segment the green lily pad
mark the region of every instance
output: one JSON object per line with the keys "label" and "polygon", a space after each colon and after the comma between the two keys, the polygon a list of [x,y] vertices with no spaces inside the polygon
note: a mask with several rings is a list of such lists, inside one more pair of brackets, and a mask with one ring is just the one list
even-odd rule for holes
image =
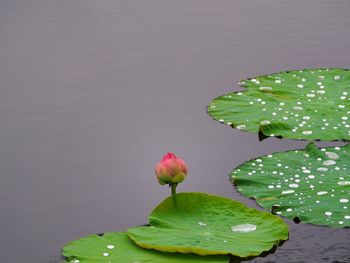
{"label": "green lily pad", "polygon": [[101,235],[91,235],[71,242],[65,245],[62,252],[63,256],[67,259],[65,262],[74,263],[110,263],[114,262],[133,263],[151,262],[158,263],[162,263],[166,262],[173,263],[199,263],[203,262],[212,263],[227,263],[229,260],[227,256],[209,256],[205,257],[192,254],[164,253],[158,251],[145,249],[138,247],[135,243],[130,240],[125,232],[112,232]]}
{"label": "green lily pad", "polygon": [[288,227],[286,223],[278,217],[268,213],[259,211],[248,207],[243,204],[233,200],[203,193],[181,193],[176,195],[176,204],[174,205],[172,198],[168,198],[158,205],[149,216],[150,227],[139,227],[128,229],[128,236],[141,247],[154,249],[167,252],[195,253],[200,255],[229,254],[241,257],[256,256],[265,251],[269,250],[274,246],[278,245],[280,241],[288,239]]}
{"label": "green lily pad", "polygon": [[271,136],[281,137],[292,139],[321,140],[325,141],[342,140],[350,140],[350,71],[346,69],[307,69],[282,72],[241,81],[239,85],[248,89],[243,92],[232,92],[214,99],[206,110],[214,119],[238,129],[259,134],[260,139]]}
{"label": "green lily pad", "polygon": [[342,147],[331,147],[318,149],[312,142],[303,150],[299,150],[275,153],[271,155],[263,156],[248,162],[238,167],[230,173],[233,182],[236,186],[238,191],[247,197],[253,197],[259,205],[278,214],[294,220],[312,224],[323,225],[339,228],[350,227],[350,144]]}

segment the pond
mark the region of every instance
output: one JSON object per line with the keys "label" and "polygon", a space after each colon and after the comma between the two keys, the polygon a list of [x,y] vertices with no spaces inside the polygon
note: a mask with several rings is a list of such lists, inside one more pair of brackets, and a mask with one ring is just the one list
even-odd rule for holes
{"label": "pond", "polygon": [[[164,153],[172,151],[185,160],[189,168],[188,178],[177,188],[178,192],[206,192],[234,199],[261,210],[254,202],[240,195],[229,182],[229,172],[235,167],[253,158],[278,151],[305,148],[307,142],[269,138],[259,143],[257,135],[232,129],[213,120],[206,113],[206,106],[215,97],[239,89],[237,83],[242,79],[290,69],[328,67],[350,68],[349,44],[350,40],[350,2],[310,0],[306,2],[268,0],[264,1],[193,1],[141,1],[41,0],[23,1],[5,0],[0,3],[0,169],[0,224],[1,228],[0,253],[2,262],[60,262],[60,248],[67,242],[90,234],[111,231],[122,231],[130,227],[145,224],[150,211],[170,193],[166,186],[159,186],[154,176],[154,167]],[[273,253],[252,259],[248,262],[350,262],[350,230],[299,224],[286,220],[290,227],[290,239]],[[344,145],[340,142],[325,143],[318,142],[317,146]]]}

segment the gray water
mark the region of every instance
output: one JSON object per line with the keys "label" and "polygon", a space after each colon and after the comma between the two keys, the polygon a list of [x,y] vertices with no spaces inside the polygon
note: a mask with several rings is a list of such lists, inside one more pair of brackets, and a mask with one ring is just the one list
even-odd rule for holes
{"label": "gray water", "polygon": [[[235,199],[257,208],[256,204],[238,194],[228,181],[228,173],[234,167],[252,158],[271,152],[305,147],[307,142],[271,139],[259,142],[256,135],[237,131],[212,120],[205,112],[206,106],[214,97],[238,89],[236,84],[240,79],[285,70],[312,67],[339,67],[350,68],[350,2],[345,0],[324,1],[318,0],[297,1],[277,0],[256,1],[242,0],[216,0],[148,0],[0,0],[0,168],[0,262],[21,263],[60,262],[60,248],[67,242],[89,234],[110,231],[122,231],[129,227],[146,223],[148,212],[170,193],[167,187],[158,185],[154,176],[154,166],[165,152],[172,151],[187,162],[189,169],[188,179],[178,187],[178,191],[203,191]],[[290,239],[274,253],[251,260],[251,262],[350,262],[350,229],[339,230],[303,224],[297,225],[290,221]]]}

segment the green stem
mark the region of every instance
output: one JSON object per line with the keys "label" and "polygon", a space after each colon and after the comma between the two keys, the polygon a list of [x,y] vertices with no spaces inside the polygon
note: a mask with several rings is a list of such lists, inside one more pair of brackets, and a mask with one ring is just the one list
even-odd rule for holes
{"label": "green stem", "polygon": [[172,197],[174,205],[176,204],[176,190],[177,184],[171,184],[170,187],[171,185],[171,189]]}

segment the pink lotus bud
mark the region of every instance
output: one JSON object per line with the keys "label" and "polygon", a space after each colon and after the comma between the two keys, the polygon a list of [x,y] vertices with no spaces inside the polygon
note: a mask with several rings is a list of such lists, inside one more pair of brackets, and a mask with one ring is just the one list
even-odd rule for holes
{"label": "pink lotus bud", "polygon": [[185,178],[187,174],[187,167],[185,163],[182,159],[177,158],[174,153],[169,152],[165,155],[164,156],[160,162],[156,165],[155,171],[158,181],[161,185],[168,184],[177,184],[182,182]]}

